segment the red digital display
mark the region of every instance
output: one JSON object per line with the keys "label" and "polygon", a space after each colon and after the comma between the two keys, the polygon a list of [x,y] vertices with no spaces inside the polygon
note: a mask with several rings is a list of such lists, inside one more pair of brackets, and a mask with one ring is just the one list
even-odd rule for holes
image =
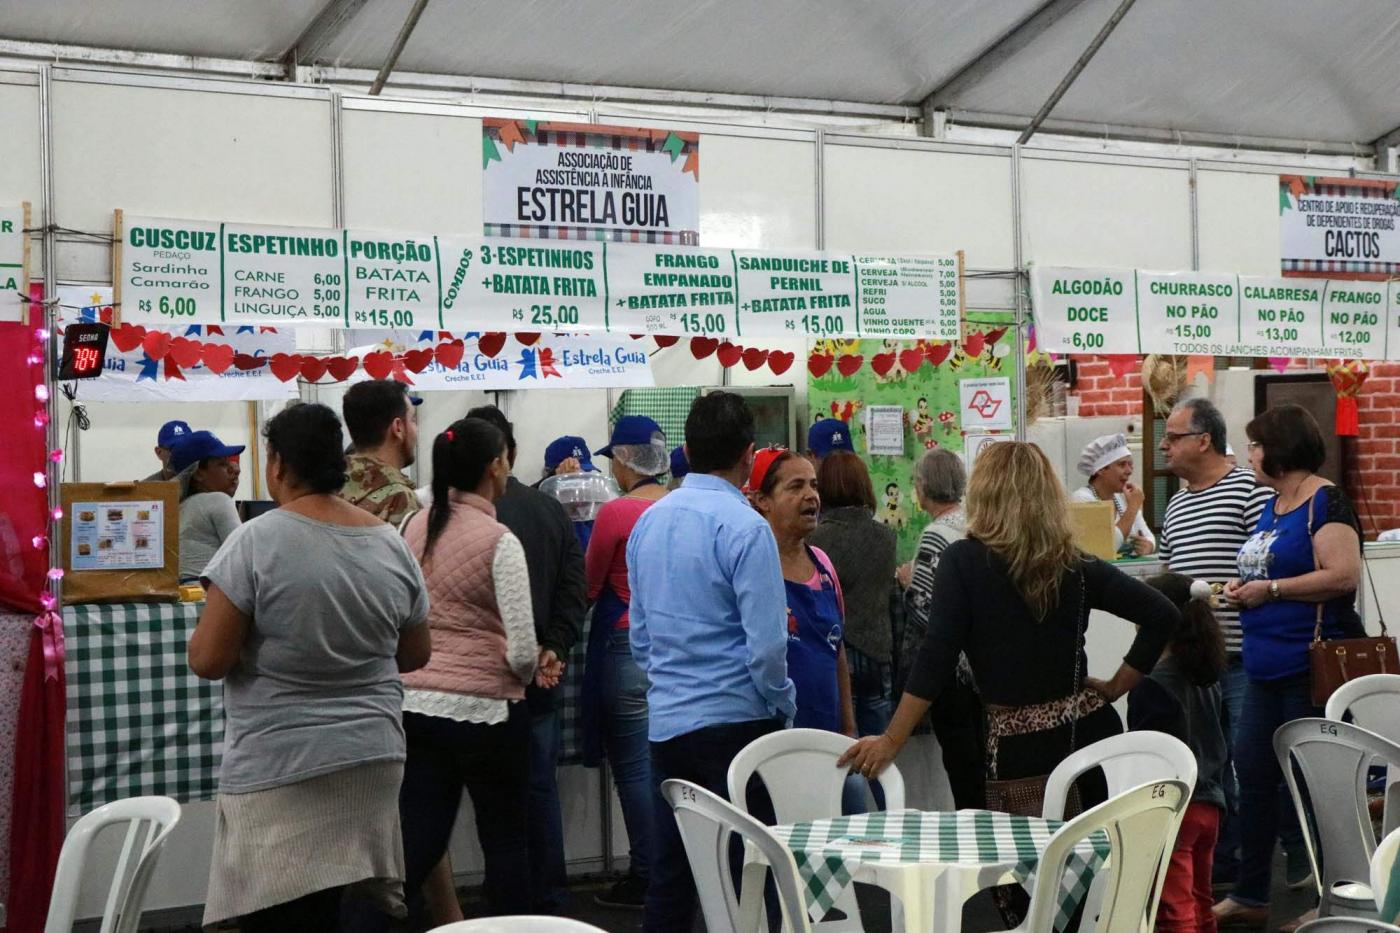
{"label": "red digital display", "polygon": [[72,367],[75,377],[80,377],[100,369],[102,365],[101,355],[95,347],[79,347],[73,352]]}
{"label": "red digital display", "polygon": [[95,378],[103,373],[108,337],[108,326],[100,323],[81,323],[68,326],[65,331],[63,347],[58,367],[58,379],[67,380]]}

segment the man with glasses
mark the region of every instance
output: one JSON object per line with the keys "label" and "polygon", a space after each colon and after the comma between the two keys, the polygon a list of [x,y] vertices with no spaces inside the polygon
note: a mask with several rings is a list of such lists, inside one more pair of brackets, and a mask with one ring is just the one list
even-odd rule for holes
{"label": "man with glasses", "polygon": [[[1159,540],[1159,556],[1171,571],[1220,585],[1237,576],[1237,553],[1255,527],[1271,492],[1268,488],[1257,484],[1252,472],[1235,466],[1229,457],[1224,418],[1216,406],[1206,399],[1197,398],[1180,403],[1169,416],[1160,446],[1167,469],[1186,483],[1168,502]],[[1221,685],[1231,730],[1238,721],[1245,683],[1241,649],[1242,637],[1237,607],[1222,607],[1215,610],[1225,642],[1228,664]],[[1234,781],[1227,779],[1227,810],[1215,856],[1215,877],[1218,882],[1232,883],[1237,872],[1239,831],[1236,818]],[[1307,861],[1300,840],[1284,840],[1289,853],[1289,882],[1307,881]]]}

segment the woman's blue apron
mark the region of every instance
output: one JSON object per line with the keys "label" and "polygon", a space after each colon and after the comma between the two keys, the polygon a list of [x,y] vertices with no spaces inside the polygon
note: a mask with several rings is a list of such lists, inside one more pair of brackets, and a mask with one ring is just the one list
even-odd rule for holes
{"label": "woman's blue apron", "polygon": [[788,605],[788,672],[796,687],[796,706],[795,727],[840,731],[840,714],[837,678],[837,653],[843,638],[843,618],[834,581],[826,567],[808,549],[822,585],[820,590],[814,590],[805,583],[785,582]]}

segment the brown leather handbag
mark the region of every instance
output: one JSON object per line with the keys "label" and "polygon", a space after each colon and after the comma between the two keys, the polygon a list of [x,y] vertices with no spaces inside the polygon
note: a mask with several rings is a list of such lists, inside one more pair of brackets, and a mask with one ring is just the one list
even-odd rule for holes
{"label": "brown leather handbag", "polygon": [[[1382,613],[1379,618],[1382,634],[1375,637],[1323,640],[1322,633],[1324,602],[1316,603],[1316,621],[1309,653],[1311,701],[1314,706],[1323,707],[1332,694],[1344,683],[1365,675],[1400,672],[1400,662],[1397,658],[1396,640],[1388,634]],[[1314,498],[1309,500],[1308,533],[1311,541],[1313,534]],[[1314,543],[1314,567],[1317,562]]]}

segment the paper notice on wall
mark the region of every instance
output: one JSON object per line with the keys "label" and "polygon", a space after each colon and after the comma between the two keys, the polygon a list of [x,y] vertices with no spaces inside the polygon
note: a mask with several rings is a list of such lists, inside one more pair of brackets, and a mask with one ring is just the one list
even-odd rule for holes
{"label": "paper notice on wall", "polygon": [[872,455],[903,456],[904,446],[905,411],[900,405],[873,405],[866,408],[868,453]]}
{"label": "paper notice on wall", "polygon": [[1013,407],[1011,403],[1010,378],[1002,377],[959,380],[961,428],[965,433],[976,429],[995,430],[1010,430],[1013,426]]}
{"label": "paper notice on wall", "polygon": [[966,470],[970,473],[981,453],[991,445],[1000,442],[1011,441],[1015,439],[1013,435],[1007,434],[996,435],[988,434],[971,434],[964,437],[964,446],[963,453]]}
{"label": "paper notice on wall", "polygon": [[152,500],[125,502],[77,502],[72,505],[71,564],[72,570],[133,570],[158,569],[164,566],[164,503]]}

